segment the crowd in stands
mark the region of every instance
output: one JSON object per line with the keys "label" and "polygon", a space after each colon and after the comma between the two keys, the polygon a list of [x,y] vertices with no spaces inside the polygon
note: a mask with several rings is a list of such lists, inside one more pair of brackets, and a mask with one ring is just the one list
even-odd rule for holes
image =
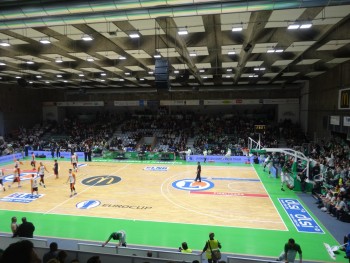
{"label": "crowd in stands", "polygon": [[[235,115],[203,115],[190,112],[169,114],[163,111],[158,114],[143,112],[132,115],[114,115],[109,113],[97,114],[93,121],[81,121],[78,116],[64,119],[63,123],[49,122],[30,128],[22,128],[4,138],[0,138],[0,155],[10,154],[17,151],[23,151],[27,148],[34,150],[48,150],[52,152],[52,157],[61,150],[66,151],[85,151],[87,144],[93,152],[112,151],[133,151],[174,152],[178,155],[182,152],[186,152],[190,148],[192,154],[202,154],[205,149],[209,155],[224,155],[229,148],[233,155],[242,155],[242,149],[248,146],[248,137],[261,142],[264,147],[273,148],[278,147],[282,137],[285,142],[285,147],[299,150],[312,160],[308,179],[314,183],[313,193],[318,199],[321,206],[326,208],[328,213],[342,219],[342,214],[336,209],[347,212],[350,198],[350,156],[349,143],[342,139],[335,137],[329,140],[322,140],[318,142],[311,142],[301,130],[299,126],[294,124],[287,120],[279,123],[263,119],[259,120]],[[155,137],[156,139],[151,145],[141,141],[145,137]],[[264,125],[264,130],[257,130],[255,125]],[[62,136],[55,140],[51,138],[60,134]],[[193,139],[193,144],[189,146],[189,138]],[[119,130],[121,132],[116,136],[112,136]]]}

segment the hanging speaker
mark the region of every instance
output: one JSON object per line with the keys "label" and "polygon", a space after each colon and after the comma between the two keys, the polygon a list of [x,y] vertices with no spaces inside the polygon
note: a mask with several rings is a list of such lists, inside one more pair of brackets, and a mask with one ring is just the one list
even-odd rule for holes
{"label": "hanging speaker", "polygon": [[155,84],[158,92],[159,91],[168,91],[169,87],[169,64],[167,59],[160,58],[155,60],[155,73],[154,71],[155,77]]}

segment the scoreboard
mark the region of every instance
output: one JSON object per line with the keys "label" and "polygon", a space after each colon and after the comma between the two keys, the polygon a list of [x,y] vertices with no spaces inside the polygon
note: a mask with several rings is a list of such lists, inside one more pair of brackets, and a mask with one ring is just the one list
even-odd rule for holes
{"label": "scoreboard", "polygon": [[255,132],[265,132],[266,128],[266,125],[254,125]]}

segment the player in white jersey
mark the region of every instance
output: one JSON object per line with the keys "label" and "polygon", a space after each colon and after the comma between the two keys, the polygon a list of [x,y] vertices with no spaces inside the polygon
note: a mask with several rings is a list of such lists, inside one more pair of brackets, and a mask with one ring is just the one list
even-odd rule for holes
{"label": "player in white jersey", "polygon": [[34,173],[33,175],[32,173],[31,184],[31,191],[32,197],[34,196],[34,192],[36,192],[37,196],[39,195],[38,190],[38,183],[37,178]]}
{"label": "player in white jersey", "polygon": [[4,185],[5,175],[4,170],[2,169],[0,169],[0,184],[3,188],[3,191],[6,191],[6,189]]}
{"label": "player in white jersey", "polygon": [[72,169],[69,169],[69,173],[68,178],[66,183],[70,182],[70,187],[71,193],[70,197],[72,197],[72,196],[77,194],[75,189],[76,175],[74,174]]}
{"label": "player in white jersey", "polygon": [[75,172],[78,172],[77,163],[78,165],[78,158],[76,154],[74,152],[71,157],[71,163]]}
{"label": "player in white jersey", "polygon": [[40,180],[39,184],[45,188],[46,188],[44,181],[44,175],[45,169],[48,173],[48,169],[47,171],[45,164],[44,166],[42,162],[40,162],[38,169],[38,175],[40,176]]}

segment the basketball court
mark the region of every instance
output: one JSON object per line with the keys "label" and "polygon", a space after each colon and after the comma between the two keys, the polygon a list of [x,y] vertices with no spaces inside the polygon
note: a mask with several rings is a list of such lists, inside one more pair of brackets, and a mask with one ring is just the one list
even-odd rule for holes
{"label": "basketball court", "polygon": [[[128,234],[128,244],[176,248],[182,241],[187,241],[193,250],[202,250],[209,232],[213,231],[223,245],[223,252],[243,255],[252,254],[269,257],[277,257],[283,248],[284,243],[292,236],[302,247],[305,260],[331,262],[347,262],[339,257],[334,261],[328,254],[322,243],[337,244],[335,240],[321,224],[306,209],[293,191],[280,192],[280,179],[269,178],[260,165],[202,164],[202,182],[193,182],[196,175],[196,165],[180,161],[174,162],[159,162],[141,161],[137,162],[97,161],[79,164],[76,187],[77,195],[70,197],[70,190],[67,181],[70,162],[59,161],[59,179],[52,174],[53,160],[41,160],[50,172],[45,175],[46,188],[39,187],[39,196],[30,196],[30,179],[32,172],[29,161],[25,160],[21,166],[22,187],[18,188],[16,183],[5,192],[1,192],[0,197],[1,218],[9,218],[0,222],[1,232],[9,232],[10,218],[25,216],[36,225],[35,235],[82,239],[102,242],[113,231],[124,229]],[[13,162],[2,167],[7,175],[5,185],[12,184]],[[295,214],[291,212],[297,205],[301,212]],[[315,224],[304,224],[311,221]]]}

